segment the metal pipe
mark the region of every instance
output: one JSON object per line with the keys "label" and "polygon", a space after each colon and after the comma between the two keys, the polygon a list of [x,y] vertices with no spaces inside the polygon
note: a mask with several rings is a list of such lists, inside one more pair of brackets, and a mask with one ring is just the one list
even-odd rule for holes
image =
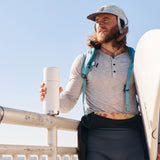
{"label": "metal pipe", "polygon": [[53,147],[47,146],[35,146],[19,145],[2,145],[1,143],[0,148],[0,154],[7,155],[39,155],[41,153],[43,155],[51,155],[54,150]]}
{"label": "metal pipe", "polygon": [[48,145],[51,146],[52,146],[53,150],[52,155],[50,155],[48,156],[48,160],[56,160],[57,158],[57,131],[56,126],[51,129],[48,129]]}
{"label": "metal pipe", "polygon": [[[75,120],[68,119],[60,117],[56,117],[43,114],[31,112],[20,110],[3,107],[4,111],[4,116],[1,123],[13,124],[18,125],[30,126],[34,127],[47,128],[52,128],[53,126],[57,126],[57,129],[61,130],[76,131],[77,131],[77,127],[79,123],[79,121]],[[0,115],[2,115],[2,111],[1,109],[1,113]]]}

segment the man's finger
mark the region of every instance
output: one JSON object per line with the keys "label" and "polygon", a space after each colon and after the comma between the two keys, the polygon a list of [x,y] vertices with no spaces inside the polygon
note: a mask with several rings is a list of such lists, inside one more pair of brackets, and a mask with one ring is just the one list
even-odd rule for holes
{"label": "man's finger", "polygon": [[48,88],[42,88],[38,91],[41,93],[45,93],[46,95],[47,89]]}
{"label": "man's finger", "polygon": [[43,88],[45,85],[44,81],[41,85],[40,83],[40,87]]}
{"label": "man's finger", "polygon": [[46,94],[44,93],[40,93],[40,100],[43,101],[45,97]]}
{"label": "man's finger", "polygon": [[40,97],[43,96],[44,98],[45,94],[43,91],[41,94],[40,92]]}
{"label": "man's finger", "polygon": [[42,97],[41,95],[40,100],[43,101],[44,99],[43,95]]}
{"label": "man's finger", "polygon": [[59,92],[60,94],[63,90],[63,88],[61,87],[59,87]]}

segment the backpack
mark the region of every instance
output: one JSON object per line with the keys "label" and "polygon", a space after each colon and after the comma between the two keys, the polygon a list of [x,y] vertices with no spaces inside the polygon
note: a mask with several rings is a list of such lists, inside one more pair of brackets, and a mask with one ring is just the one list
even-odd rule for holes
{"label": "backpack", "polygon": [[[85,95],[86,86],[87,76],[91,67],[95,64],[94,60],[96,48],[92,47],[90,47],[87,52],[85,56],[81,70],[81,75],[83,79],[82,95],[83,109],[85,115],[87,112],[87,110],[86,110],[84,105]],[[134,58],[135,50],[133,48],[129,47],[128,48],[129,54],[132,62],[130,66],[129,67],[127,79],[125,86],[124,84],[124,89],[126,100],[126,111],[129,112],[129,91],[130,77],[131,75],[134,62]]]}

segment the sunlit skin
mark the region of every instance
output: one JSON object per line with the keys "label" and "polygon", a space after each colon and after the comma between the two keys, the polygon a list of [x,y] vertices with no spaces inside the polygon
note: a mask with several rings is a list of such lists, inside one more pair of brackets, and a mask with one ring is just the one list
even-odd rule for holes
{"label": "sunlit skin", "polygon": [[[47,93],[47,88],[45,87],[45,83],[43,82],[40,86],[41,90],[40,88],[40,100],[43,101],[45,97],[45,96]],[[63,90],[63,88],[61,87],[59,87],[59,95]]]}
{"label": "sunlit skin", "polygon": [[105,34],[109,33],[110,29],[114,26],[119,24],[117,24],[116,16],[111,14],[100,14],[96,16],[95,21],[96,29],[96,33],[99,34],[103,33]]}
{"label": "sunlit skin", "polygon": [[[117,25],[118,26],[117,20],[115,15],[109,14],[100,14],[96,16],[95,21],[95,26],[97,35],[99,38],[100,40],[100,37],[107,36],[110,34],[111,29]],[[102,47],[105,48],[106,48],[110,51],[113,52],[117,50],[117,49],[112,47],[112,45],[113,41],[110,41],[106,43],[102,43]],[[101,49],[104,53],[106,51],[101,48]],[[105,53],[108,54],[110,53]]]}
{"label": "sunlit skin", "polygon": [[[118,25],[117,22],[116,16],[111,14],[100,14],[96,16],[95,20],[95,24],[96,32],[99,37],[100,40],[102,40],[104,36],[109,35],[110,32],[113,26]],[[45,83],[43,83],[39,86],[41,87],[40,92],[40,100],[43,101],[45,97],[45,96],[47,93],[47,88],[45,87]],[[112,52],[114,52],[118,49],[112,47],[112,45],[113,41],[110,41],[106,43],[102,43],[102,47],[107,49]],[[157,159],[155,160],[160,160],[160,144],[158,144],[158,152]],[[63,90],[63,88],[61,87],[59,87],[59,92],[60,94]],[[103,52],[111,56],[109,53],[106,53],[106,51],[101,48],[101,49]]]}

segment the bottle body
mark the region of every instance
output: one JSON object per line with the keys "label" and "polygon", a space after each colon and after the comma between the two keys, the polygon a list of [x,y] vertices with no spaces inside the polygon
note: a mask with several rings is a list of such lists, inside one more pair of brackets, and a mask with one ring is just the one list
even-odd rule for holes
{"label": "bottle body", "polygon": [[48,67],[44,68],[43,78],[45,85],[45,86],[47,89],[47,94],[45,95],[45,99],[43,101],[43,110],[45,114],[54,115],[60,114],[59,113],[59,76],[60,78],[59,73],[59,69],[55,67]]}

